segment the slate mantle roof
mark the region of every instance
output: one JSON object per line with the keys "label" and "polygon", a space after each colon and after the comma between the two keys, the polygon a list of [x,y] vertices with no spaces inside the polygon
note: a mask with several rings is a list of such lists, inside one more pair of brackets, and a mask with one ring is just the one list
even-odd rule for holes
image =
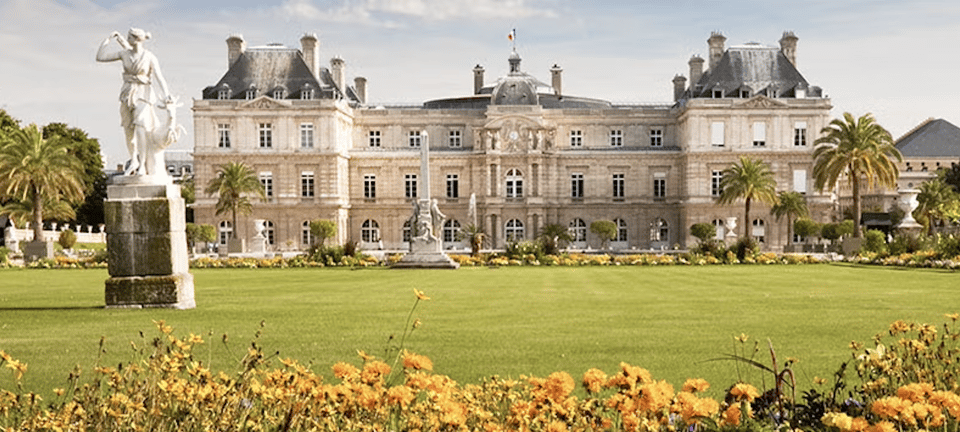
{"label": "slate mantle roof", "polygon": [[[252,47],[243,51],[216,85],[205,88],[202,93],[204,99],[218,99],[220,89],[229,90],[229,99],[246,99],[246,92],[251,89],[256,89],[256,96],[273,96],[275,90],[283,90],[285,99],[301,99],[304,91],[313,90],[314,95],[313,99],[326,99],[344,96],[336,86],[329,69],[320,67],[319,80],[311,72],[304,60],[300,50],[279,45],[269,45],[260,47]],[[345,95],[352,102],[358,102],[354,89],[348,87]]]}
{"label": "slate mantle roof", "polygon": [[904,157],[954,157],[960,159],[960,128],[945,120],[931,118],[926,121],[899,139],[895,145]]}
{"label": "slate mantle roof", "polygon": [[729,47],[713,69],[708,71],[684,94],[688,98],[712,98],[714,90],[722,90],[722,97],[740,97],[740,90],[747,90],[750,96],[762,94],[772,97],[796,97],[796,89],[805,89],[807,97],[822,97],[822,90],[818,87],[811,87],[807,81],[779,48],[766,46],[755,43]]}

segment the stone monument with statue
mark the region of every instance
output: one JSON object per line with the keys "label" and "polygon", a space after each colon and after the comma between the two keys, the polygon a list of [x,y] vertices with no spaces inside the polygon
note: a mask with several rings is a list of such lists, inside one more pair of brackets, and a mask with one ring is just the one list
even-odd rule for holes
{"label": "stone monument with statue", "polygon": [[[178,187],[167,173],[164,164],[164,149],[179,139],[185,129],[177,123],[176,110],[181,104],[170,93],[156,57],[142,46],[151,35],[139,28],[131,28],[125,38],[116,31],[102,41],[95,58],[101,62],[120,61],[123,67],[120,101],[120,116],[130,157],[122,176],[114,177],[108,185],[104,207],[107,242],[109,279],[105,283],[105,300],[107,308],[138,308],[157,307],[186,309],[195,307],[193,278],[189,271],[185,225],[185,204]],[[111,41],[116,41],[120,50],[110,50]]]}
{"label": "stone monument with statue", "polygon": [[421,145],[421,166],[420,187],[421,195],[413,204],[413,211],[410,219],[411,235],[409,252],[399,261],[391,267],[396,268],[440,268],[455,269],[460,267],[443,251],[442,228],[446,217],[439,209],[437,199],[431,199],[430,190],[429,149],[429,141],[427,132],[423,130]]}

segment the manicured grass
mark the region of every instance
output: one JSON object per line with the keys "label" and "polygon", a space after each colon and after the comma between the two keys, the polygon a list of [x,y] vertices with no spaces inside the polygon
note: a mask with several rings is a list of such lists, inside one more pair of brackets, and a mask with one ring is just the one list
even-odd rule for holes
{"label": "manicured grass", "polygon": [[[141,345],[157,335],[151,320],[166,320],[178,335],[199,334],[208,342],[194,349],[196,356],[216,368],[231,371],[258,329],[266,352],[312,364],[315,371],[329,375],[329,367],[338,360],[358,363],[357,349],[381,356],[391,334],[399,337],[415,299],[414,287],[433,298],[419,304],[413,316],[424,323],[406,341],[407,348],[432,358],[437,372],[466,384],[493,374],[513,378],[525,373],[541,376],[563,369],[578,378],[591,366],[613,374],[621,361],[641,366],[679,387],[687,377],[702,377],[714,384],[715,392],[739,378],[733,362],[705,362],[734,351],[734,336],[744,333],[762,344],[757,359],[769,365],[766,342],[769,337],[782,361],[789,355],[801,360],[794,368],[801,385],[808,388],[814,376],[827,377],[849,356],[847,345],[853,339],[865,341],[897,319],[942,323],[945,313],[958,312],[957,273],[843,265],[783,266],[508,268],[465,268],[455,271],[312,269],[195,270],[197,310],[102,310],[104,270],[0,270],[0,348],[30,366],[23,381],[25,389],[45,394],[62,385],[75,363],[89,369],[96,360],[100,336],[106,336],[103,364],[113,365],[131,359],[131,341]],[[0,371],[0,388],[11,386],[10,371]],[[761,385],[759,374],[742,368],[743,377]],[[229,338],[228,347],[220,341],[225,333]]]}

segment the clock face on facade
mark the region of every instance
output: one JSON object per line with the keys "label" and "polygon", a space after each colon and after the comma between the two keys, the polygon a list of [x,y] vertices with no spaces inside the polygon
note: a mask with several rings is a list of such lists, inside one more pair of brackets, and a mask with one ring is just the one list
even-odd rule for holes
{"label": "clock face on facade", "polygon": [[509,133],[509,137],[511,141],[516,141],[519,137],[518,131],[514,130]]}

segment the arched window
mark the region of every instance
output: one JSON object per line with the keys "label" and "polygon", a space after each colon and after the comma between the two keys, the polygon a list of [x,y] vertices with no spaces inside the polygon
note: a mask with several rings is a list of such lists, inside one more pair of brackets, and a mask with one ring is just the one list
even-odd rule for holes
{"label": "arched window", "polygon": [[312,245],[313,241],[313,237],[310,226],[310,220],[302,222],[301,239],[301,243],[304,248],[308,248]]}
{"label": "arched window", "polygon": [[751,236],[756,239],[760,243],[765,243],[765,225],[763,219],[755,219],[752,223],[752,227]]}
{"label": "arched window", "polygon": [[379,224],[374,220],[368,219],[363,222],[361,226],[361,240],[364,242],[378,242],[380,239]]}
{"label": "arched window", "polygon": [[582,219],[576,218],[571,221],[569,225],[569,232],[573,242],[586,242],[587,230],[587,224]]}
{"label": "arched window", "polygon": [[269,245],[275,245],[275,226],[272,221],[266,220],[264,223],[264,234]]}
{"label": "arched window", "polygon": [[719,240],[723,240],[725,232],[725,222],[721,219],[714,219],[712,222],[715,228],[716,232],[714,239]]}
{"label": "arched window", "polygon": [[232,227],[232,223],[229,221],[222,221],[219,223],[218,236],[219,240],[219,244],[226,245],[228,240],[232,237],[233,228]]}
{"label": "arched window", "polygon": [[506,175],[506,198],[519,198],[523,197],[523,175],[521,171],[517,169],[510,169]]}
{"label": "arched window", "polygon": [[449,220],[444,223],[443,228],[443,242],[451,243],[457,241],[457,237],[461,227],[460,223],[456,220]]}
{"label": "arched window", "polygon": [[627,223],[623,220],[618,218],[613,221],[617,227],[617,235],[614,241],[621,242],[627,242],[628,238]]}
{"label": "arched window", "polygon": [[669,241],[669,227],[667,221],[661,218],[655,220],[651,234],[651,240],[657,242],[665,242]]}
{"label": "arched window", "polygon": [[514,242],[523,240],[525,235],[523,223],[517,219],[511,219],[506,223],[505,228],[505,237],[506,241],[510,242]]}
{"label": "arched window", "polygon": [[412,236],[412,231],[410,219],[403,223],[402,232],[402,242],[411,242]]}

